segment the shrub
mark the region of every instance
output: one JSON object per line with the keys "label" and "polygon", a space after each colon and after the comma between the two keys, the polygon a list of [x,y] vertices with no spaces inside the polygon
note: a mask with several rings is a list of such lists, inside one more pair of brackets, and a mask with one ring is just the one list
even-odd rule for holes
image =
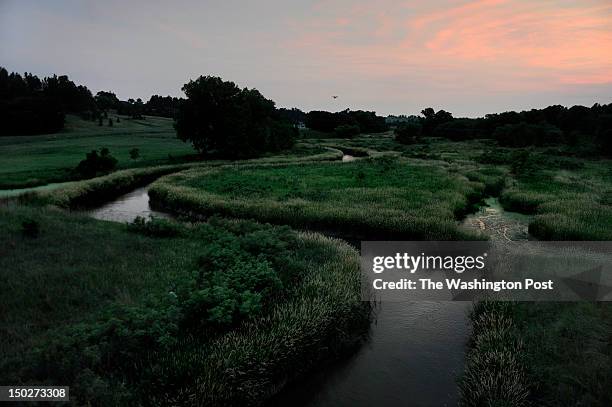
{"label": "shrub", "polygon": [[99,155],[97,150],[93,150],[89,153],[86,154],[86,158],[79,163],[75,171],[82,176],[89,177],[93,177],[99,174],[109,173],[115,169],[118,160],[112,156],[107,148],[102,148]]}
{"label": "shrub", "polygon": [[413,122],[405,122],[407,123],[402,123],[394,130],[395,140],[402,144],[412,144],[417,142],[420,140],[422,133],[422,127],[419,123]]}
{"label": "shrub", "polygon": [[40,230],[40,225],[38,221],[31,219],[27,219],[22,222],[22,234],[26,237],[32,238],[36,238],[39,236]]}
{"label": "shrub", "polygon": [[128,223],[127,227],[129,231],[153,237],[172,237],[180,235],[182,233],[182,229],[180,225],[165,219],[156,218],[152,217],[148,222],[144,217],[137,216],[132,223]]}
{"label": "shrub", "polygon": [[352,138],[360,134],[360,127],[357,125],[339,125],[341,126],[337,126],[334,130],[336,137],[341,138]]}
{"label": "shrub", "polygon": [[130,150],[129,153],[131,159],[134,160],[138,159],[140,156],[140,152],[138,148],[134,148]]}

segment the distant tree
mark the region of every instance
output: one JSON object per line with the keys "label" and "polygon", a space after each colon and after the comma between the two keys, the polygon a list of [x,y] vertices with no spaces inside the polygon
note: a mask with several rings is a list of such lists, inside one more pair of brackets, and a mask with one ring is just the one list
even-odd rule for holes
{"label": "distant tree", "polygon": [[131,159],[134,160],[138,159],[140,155],[139,149],[138,148],[134,148],[130,150],[129,153]]}
{"label": "distant tree", "polygon": [[105,174],[114,170],[118,161],[110,153],[109,148],[101,148],[99,155],[97,150],[93,150],[86,154],[86,158],[79,163],[75,170],[80,175],[86,177],[93,177],[101,174]]}
{"label": "distant tree", "polygon": [[313,130],[324,132],[332,132],[338,126],[347,123],[341,123],[338,116],[333,113],[325,111],[311,111],[306,114],[306,119],[305,126]]}
{"label": "distant tree", "polygon": [[114,93],[107,91],[99,91],[95,97],[95,102],[97,106],[100,110],[106,111],[110,109],[118,109],[120,101]]}
{"label": "distant tree", "polygon": [[477,128],[479,121],[478,119],[460,118],[462,119],[456,119],[438,124],[433,131],[433,136],[447,138],[451,140],[458,141],[472,139],[478,137]]}
{"label": "distant tree", "polygon": [[309,129],[325,132],[332,132],[339,126],[358,126],[361,132],[374,133],[386,131],[388,128],[384,117],[378,116],[372,111],[352,111],[348,109],[343,111],[334,113],[323,111],[312,111],[306,114],[306,120],[305,124]]}
{"label": "distant tree", "polygon": [[108,126],[111,127],[113,126],[113,120],[114,119],[110,118],[108,120]]}
{"label": "distant tree", "polygon": [[24,96],[5,100],[0,100],[0,122],[2,125],[1,135],[26,135],[52,133],[59,131],[63,128],[65,116],[63,111],[54,101],[42,96]]}
{"label": "distant tree", "polygon": [[345,124],[346,125],[341,125],[337,126],[334,130],[336,137],[341,138],[352,138],[360,134],[361,131],[359,126],[355,125]]}
{"label": "distant tree", "polygon": [[420,123],[412,121],[413,122],[404,122],[399,124],[394,131],[395,139],[398,142],[402,144],[412,144],[417,142],[420,140],[422,133],[422,127]]}
{"label": "distant tree", "polygon": [[274,102],[265,98],[255,89],[241,89],[232,82],[223,81],[220,77],[202,76],[182,86],[187,98],[180,106],[175,123],[178,138],[192,143],[195,149],[202,154],[232,158],[243,158],[256,156],[267,151],[274,151],[292,145],[297,135],[297,130],[288,123],[284,125],[275,118]]}
{"label": "distant tree", "polygon": [[508,124],[496,128],[493,134],[493,138],[497,140],[500,145],[511,147],[524,147],[532,145],[540,146],[550,144],[557,144],[563,141],[563,134],[560,129],[547,123],[539,124],[529,124],[522,122],[517,124]]}
{"label": "distant tree", "polygon": [[41,80],[37,76],[27,72],[22,76],[18,73],[13,72],[9,74],[5,68],[0,67],[0,117],[3,123],[3,134],[12,135],[50,133],[58,131],[63,128],[65,113],[69,112],[79,114],[83,117],[90,117],[95,109],[92,96],[88,89],[83,86],[78,86],[64,75],[60,76],[54,75]]}
{"label": "distant tree", "polygon": [[283,108],[278,108],[277,111],[278,116],[283,120],[287,121],[297,126],[299,123],[305,123],[306,119],[306,113],[296,108],[289,109]]}
{"label": "distant tree", "polygon": [[168,96],[164,97],[157,95],[153,95],[144,105],[144,112],[149,115],[163,117],[174,118],[183,99],[175,97]]}
{"label": "distant tree", "polygon": [[427,108],[421,111],[424,117],[422,124],[422,131],[424,136],[432,136],[434,131],[437,126],[444,123],[449,122],[453,120],[452,114],[443,110],[437,112],[432,108]]}
{"label": "distant tree", "polygon": [[359,110],[355,111],[347,111],[347,114],[356,122],[360,129],[361,133],[378,133],[383,132],[388,130],[388,127],[384,117],[376,115],[375,111],[366,111]]}

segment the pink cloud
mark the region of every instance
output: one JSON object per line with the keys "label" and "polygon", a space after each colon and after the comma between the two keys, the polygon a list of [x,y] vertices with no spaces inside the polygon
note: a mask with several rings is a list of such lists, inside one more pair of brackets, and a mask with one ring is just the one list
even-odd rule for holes
{"label": "pink cloud", "polygon": [[[428,2],[396,2],[391,0],[371,2],[364,1],[344,7],[325,2],[325,7],[319,5],[317,18],[303,22],[295,37],[285,45],[299,48],[310,57],[334,65],[340,58],[344,61],[338,73],[355,74],[365,78],[386,77],[419,77],[444,83],[470,78],[476,84],[490,90],[529,89],[559,89],[566,85],[612,83],[612,3],[601,0],[594,0],[562,5],[552,1],[496,0],[456,1],[441,7],[432,7]],[[351,30],[343,30],[349,20]]]}

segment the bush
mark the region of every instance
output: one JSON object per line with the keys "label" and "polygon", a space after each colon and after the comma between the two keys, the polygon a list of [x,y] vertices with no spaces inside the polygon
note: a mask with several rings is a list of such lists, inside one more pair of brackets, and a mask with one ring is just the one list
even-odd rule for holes
{"label": "bush", "polygon": [[547,144],[559,143],[563,142],[563,133],[557,127],[547,124],[529,124],[523,122],[516,124],[509,124],[497,127],[493,133],[493,138],[497,140],[501,146],[518,147],[523,147],[532,145],[539,146]]}
{"label": "bush", "polygon": [[131,159],[134,160],[138,159],[140,157],[140,153],[138,148],[134,148],[130,150],[129,153]]}
{"label": "bush", "polygon": [[339,125],[341,126],[337,126],[334,130],[336,137],[341,138],[352,138],[360,134],[360,127],[357,125]]}
{"label": "bush", "polygon": [[112,156],[107,148],[102,148],[99,155],[97,150],[93,150],[89,153],[86,154],[86,158],[79,163],[75,171],[80,175],[86,177],[94,177],[100,174],[105,174],[114,170],[118,160]]}
{"label": "bush", "polygon": [[395,139],[398,142],[402,144],[412,144],[417,142],[420,140],[422,133],[422,127],[419,123],[413,122],[406,122],[398,125],[394,131]]}
{"label": "bush", "polygon": [[182,228],[177,224],[168,220],[151,217],[148,222],[144,217],[137,216],[132,223],[128,223],[127,227],[129,231],[153,237],[172,237],[180,235],[182,232]]}
{"label": "bush", "polygon": [[40,225],[38,221],[30,219],[29,219],[22,221],[22,234],[26,237],[32,238],[36,238],[39,236],[40,230]]}

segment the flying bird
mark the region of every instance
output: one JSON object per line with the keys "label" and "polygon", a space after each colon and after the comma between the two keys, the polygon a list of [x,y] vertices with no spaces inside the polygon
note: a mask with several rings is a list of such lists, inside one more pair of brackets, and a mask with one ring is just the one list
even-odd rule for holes
{"label": "flying bird", "polygon": [[339,97],[337,95],[333,95],[332,97],[333,99],[337,99]]}

